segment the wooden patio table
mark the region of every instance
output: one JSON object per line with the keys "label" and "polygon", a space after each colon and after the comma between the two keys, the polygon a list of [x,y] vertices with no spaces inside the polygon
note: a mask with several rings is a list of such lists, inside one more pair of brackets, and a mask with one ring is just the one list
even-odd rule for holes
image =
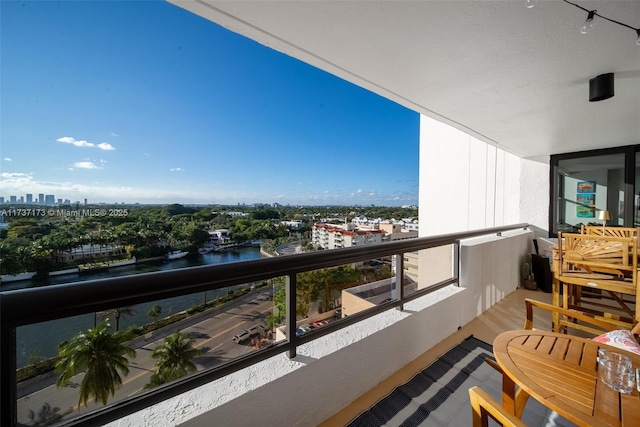
{"label": "wooden patio table", "polygon": [[[503,407],[512,414],[521,415],[527,394],[572,422],[580,426],[615,426],[636,427],[640,426],[640,396],[635,386],[631,394],[622,394],[615,391],[600,381],[598,377],[597,353],[599,348],[606,348],[628,355],[632,360],[634,369],[640,367],[640,356],[620,349],[579,337],[551,332],[531,330],[516,330],[500,334],[493,343],[493,351],[497,362],[503,371]],[[516,384],[525,394],[524,399],[516,393]]]}

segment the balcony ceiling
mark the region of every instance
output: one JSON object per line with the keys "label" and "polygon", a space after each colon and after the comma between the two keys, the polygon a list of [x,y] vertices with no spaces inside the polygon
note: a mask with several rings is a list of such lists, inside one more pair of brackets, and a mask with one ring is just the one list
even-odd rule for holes
{"label": "balcony ceiling", "polygon": [[[175,4],[267,46],[320,68],[390,99],[406,107],[452,125],[485,141],[524,158],[546,161],[550,154],[634,144],[640,144],[640,50],[633,30],[597,18],[598,24],[590,34],[582,35],[579,30],[587,16],[586,12],[560,1],[541,1],[532,9],[526,9],[524,0],[438,1],[253,1],[169,0]],[[634,27],[640,27],[640,0],[575,1],[582,6]],[[589,78],[608,72],[615,72],[615,97],[599,102],[588,103]]]}

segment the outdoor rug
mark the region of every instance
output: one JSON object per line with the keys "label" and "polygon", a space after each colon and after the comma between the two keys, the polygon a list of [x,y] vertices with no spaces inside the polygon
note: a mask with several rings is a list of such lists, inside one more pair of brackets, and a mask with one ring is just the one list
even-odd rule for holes
{"label": "outdoor rug", "polygon": [[[468,389],[474,386],[479,386],[499,402],[501,401],[501,375],[484,361],[487,356],[493,358],[492,346],[471,336],[439,358],[432,364],[417,374],[408,382],[395,388],[392,392],[353,420],[348,426],[353,427],[398,426],[406,427],[417,426],[449,426],[470,427],[472,423],[471,410]],[[527,426],[574,426],[574,424],[559,416],[530,397],[527,404],[522,418]],[[489,425],[498,425],[491,420]]]}

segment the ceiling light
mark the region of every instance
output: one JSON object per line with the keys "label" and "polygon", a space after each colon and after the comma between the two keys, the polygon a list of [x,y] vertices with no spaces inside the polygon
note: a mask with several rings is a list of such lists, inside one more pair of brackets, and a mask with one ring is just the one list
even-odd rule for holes
{"label": "ceiling light", "polygon": [[580,30],[581,34],[586,34],[590,32],[596,24],[594,20],[595,15],[597,11],[593,10],[588,12],[588,16],[584,24]]}
{"label": "ceiling light", "polygon": [[[637,36],[636,43],[640,47],[640,28],[636,28],[630,25],[621,22],[614,19],[609,18],[600,14],[598,14],[596,10],[589,10],[583,7],[578,4],[568,0],[561,0],[565,3],[576,7],[588,13],[588,16],[585,22],[580,31],[582,34],[586,34],[590,32],[597,23],[594,19],[596,16],[606,21],[631,29],[635,31]],[[538,0],[525,0],[525,4],[527,8],[533,8],[537,4]]]}

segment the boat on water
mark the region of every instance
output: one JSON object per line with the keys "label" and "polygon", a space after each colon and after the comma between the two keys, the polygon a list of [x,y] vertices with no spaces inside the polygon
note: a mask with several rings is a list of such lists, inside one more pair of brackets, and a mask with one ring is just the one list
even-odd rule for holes
{"label": "boat on water", "polygon": [[212,252],[213,252],[216,247],[216,245],[215,244],[207,243],[197,250],[199,254],[206,254]]}
{"label": "boat on water", "polygon": [[174,260],[179,259],[184,257],[189,254],[188,253],[187,251],[172,251],[167,254],[166,257],[167,260]]}
{"label": "boat on water", "polygon": [[99,263],[94,263],[78,265],[78,273],[82,274],[83,273],[93,272],[98,271],[108,270],[110,269],[110,265],[106,262],[103,262]]}

